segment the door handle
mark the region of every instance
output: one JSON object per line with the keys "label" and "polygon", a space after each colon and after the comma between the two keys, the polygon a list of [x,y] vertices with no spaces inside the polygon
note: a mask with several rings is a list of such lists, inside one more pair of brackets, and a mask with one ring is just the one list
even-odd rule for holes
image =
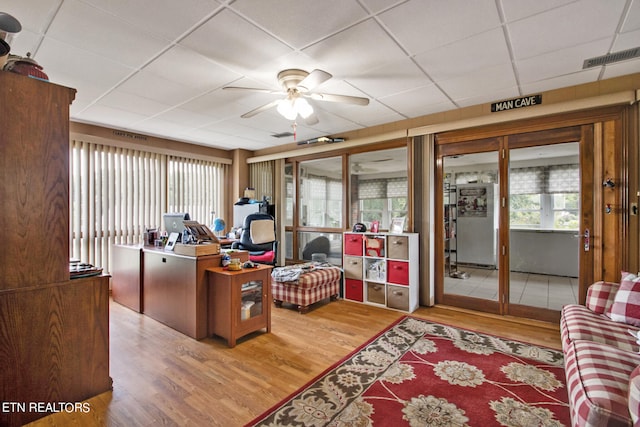
{"label": "door handle", "polygon": [[584,239],[584,251],[587,252],[590,250],[590,233],[589,229],[585,229],[585,230],[584,234],[577,234],[573,236],[575,237],[579,237]]}

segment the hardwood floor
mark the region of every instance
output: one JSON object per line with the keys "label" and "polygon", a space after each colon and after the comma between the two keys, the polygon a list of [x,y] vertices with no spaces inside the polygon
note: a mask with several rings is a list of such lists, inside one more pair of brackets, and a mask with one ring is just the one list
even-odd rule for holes
{"label": "hardwood floor", "polygon": [[[272,333],[255,333],[240,340],[235,348],[229,349],[221,338],[210,338],[197,341],[111,301],[110,312],[110,354],[113,391],[90,399],[91,410],[87,413],[58,413],[33,422],[31,426],[186,426],[241,426],[279,402],[402,316],[400,312],[340,300],[335,302],[317,304],[305,316],[290,308],[272,309]],[[413,315],[430,320],[560,349],[560,337],[558,325],[487,315],[444,307],[419,308]]]}

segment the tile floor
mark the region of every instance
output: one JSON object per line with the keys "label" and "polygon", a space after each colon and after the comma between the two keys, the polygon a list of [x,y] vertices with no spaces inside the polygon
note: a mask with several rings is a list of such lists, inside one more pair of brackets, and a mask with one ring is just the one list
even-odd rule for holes
{"label": "tile floor", "polygon": [[[546,308],[553,310],[560,310],[563,305],[578,302],[578,279],[576,278],[526,273],[511,272],[510,281],[510,303]],[[460,266],[459,270],[468,273],[469,277],[464,279],[445,277],[445,293],[475,297],[497,301],[498,297],[498,270]]]}

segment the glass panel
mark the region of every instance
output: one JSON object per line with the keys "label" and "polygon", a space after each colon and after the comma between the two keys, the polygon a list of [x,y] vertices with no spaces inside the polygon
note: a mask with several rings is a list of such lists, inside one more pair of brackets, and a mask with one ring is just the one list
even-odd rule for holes
{"label": "glass panel", "polygon": [[284,224],[286,226],[293,226],[293,219],[294,195],[293,168],[293,164],[286,164],[284,170],[285,168],[284,182],[285,180],[285,201]]}
{"label": "glass panel", "polygon": [[498,152],[486,152],[444,157],[443,162],[445,182],[444,194],[445,242],[445,268],[444,293],[498,301],[498,267],[497,256],[498,234],[498,205],[497,200],[499,188],[497,183],[498,163]]}
{"label": "glass panel", "polygon": [[299,250],[298,259],[302,260],[311,261],[313,253],[327,253],[327,262],[335,265],[342,266],[342,233],[308,232],[298,232],[298,242]]}
{"label": "glass panel", "polygon": [[[510,150],[509,180],[510,238],[510,266],[509,297],[510,303],[556,310],[566,304],[577,303],[580,239],[575,237],[579,228],[580,201],[579,162],[579,143],[571,143],[540,146]],[[535,170],[536,186],[525,183]]]}
{"label": "glass panel", "polygon": [[342,159],[338,157],[300,162],[299,166],[300,186],[299,184],[300,194],[298,199],[300,205],[299,218],[301,226],[316,227],[342,228],[342,215],[343,211],[342,200]]}
{"label": "glass panel", "polygon": [[[380,230],[388,230],[392,218],[401,217],[407,217],[408,211],[407,148],[399,148],[356,154],[349,156],[350,170],[350,182],[352,202],[351,206],[350,229],[357,222],[363,222],[369,230],[373,221],[378,221]],[[408,226],[408,221],[405,221],[405,231]]]}
{"label": "glass panel", "polygon": [[241,320],[247,320],[254,317],[262,315],[263,310],[262,303],[262,290],[263,284],[261,279],[248,282],[241,284]]}

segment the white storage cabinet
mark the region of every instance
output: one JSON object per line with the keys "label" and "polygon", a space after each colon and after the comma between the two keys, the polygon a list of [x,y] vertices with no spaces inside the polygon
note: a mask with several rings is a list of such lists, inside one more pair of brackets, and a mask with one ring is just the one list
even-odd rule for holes
{"label": "white storage cabinet", "polygon": [[402,311],[411,312],[415,311],[419,305],[419,235],[415,233],[394,234],[390,233],[366,233],[344,232],[343,237],[343,264],[344,272],[343,295],[346,300],[381,306]]}

